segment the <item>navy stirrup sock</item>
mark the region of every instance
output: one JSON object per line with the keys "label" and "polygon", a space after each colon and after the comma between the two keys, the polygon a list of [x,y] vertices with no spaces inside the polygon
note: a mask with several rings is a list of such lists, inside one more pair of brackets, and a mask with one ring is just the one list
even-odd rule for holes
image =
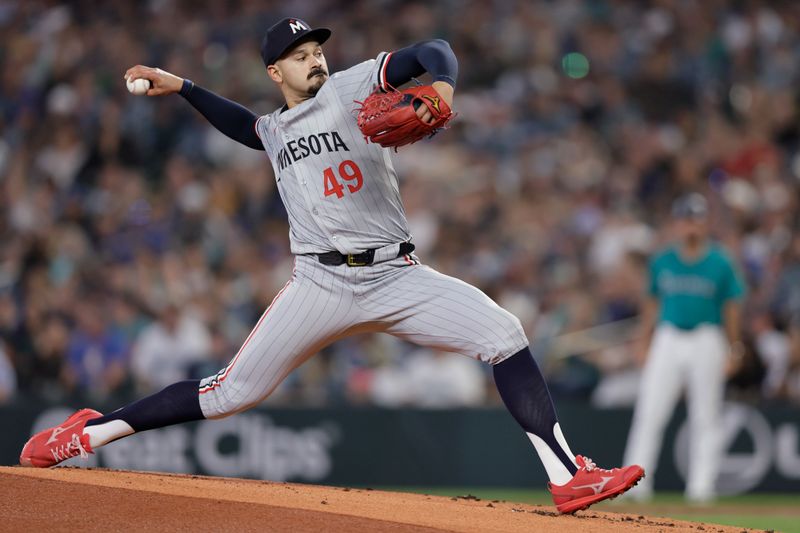
{"label": "navy stirrup sock", "polygon": [[172,384],[159,392],[128,405],[99,418],[93,419],[87,422],[85,426],[93,426],[103,424],[115,420],[121,420],[129,424],[134,431],[138,432],[186,422],[204,419],[199,402],[199,380],[188,380]]}
{"label": "navy stirrup sock", "polygon": [[558,420],[546,383],[528,347],[527,347],[507,359],[493,366],[494,379],[501,398],[509,411],[518,423],[526,432],[537,436],[544,441],[573,476],[577,472],[577,468],[555,437],[554,430]]}

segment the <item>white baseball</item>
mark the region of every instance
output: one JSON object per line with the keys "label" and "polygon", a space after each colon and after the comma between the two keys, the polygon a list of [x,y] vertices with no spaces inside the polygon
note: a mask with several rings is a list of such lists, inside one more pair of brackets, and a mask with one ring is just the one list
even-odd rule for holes
{"label": "white baseball", "polygon": [[126,84],[127,88],[132,94],[137,95],[145,95],[150,88],[151,85],[149,80],[142,78],[135,79],[130,79],[126,80]]}

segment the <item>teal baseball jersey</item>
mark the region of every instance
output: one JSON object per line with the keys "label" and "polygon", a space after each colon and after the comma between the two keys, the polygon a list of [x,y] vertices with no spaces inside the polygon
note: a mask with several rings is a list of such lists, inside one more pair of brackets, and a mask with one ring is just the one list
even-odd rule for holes
{"label": "teal baseball jersey", "polygon": [[649,268],[649,294],[658,300],[660,304],[659,322],[666,322],[682,329],[692,329],[701,324],[722,324],[722,310],[726,301],[741,298],[745,291],[742,279],[732,260],[721,246],[712,243],[704,256],[692,261],[683,260],[676,246],[668,248],[651,260]]}

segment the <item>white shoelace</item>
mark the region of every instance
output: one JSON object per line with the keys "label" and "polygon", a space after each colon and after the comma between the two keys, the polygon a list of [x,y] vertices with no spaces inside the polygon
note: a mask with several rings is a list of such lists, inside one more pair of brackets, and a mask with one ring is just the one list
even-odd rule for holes
{"label": "white shoelace", "polygon": [[79,455],[84,459],[88,459],[88,453],[83,446],[77,433],[74,433],[71,441],[50,450],[55,460],[59,462],[70,458]]}
{"label": "white shoelace", "polygon": [[594,461],[587,457],[583,456],[584,463],[584,467],[585,471],[590,472],[597,470],[604,472],[611,472],[611,470],[605,469],[598,467]]}

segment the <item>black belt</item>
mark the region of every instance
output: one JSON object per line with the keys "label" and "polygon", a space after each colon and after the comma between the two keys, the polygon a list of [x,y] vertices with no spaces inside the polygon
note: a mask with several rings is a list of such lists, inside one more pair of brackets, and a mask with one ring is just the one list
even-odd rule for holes
{"label": "black belt", "polygon": [[[346,264],[351,267],[362,266],[367,266],[373,263],[375,253],[375,249],[370,249],[358,254],[342,254],[337,251],[332,251],[319,254],[315,254],[321,263],[326,265],[335,266]],[[399,251],[396,258],[410,253],[415,250],[415,245],[409,242],[404,242],[399,245]]]}

